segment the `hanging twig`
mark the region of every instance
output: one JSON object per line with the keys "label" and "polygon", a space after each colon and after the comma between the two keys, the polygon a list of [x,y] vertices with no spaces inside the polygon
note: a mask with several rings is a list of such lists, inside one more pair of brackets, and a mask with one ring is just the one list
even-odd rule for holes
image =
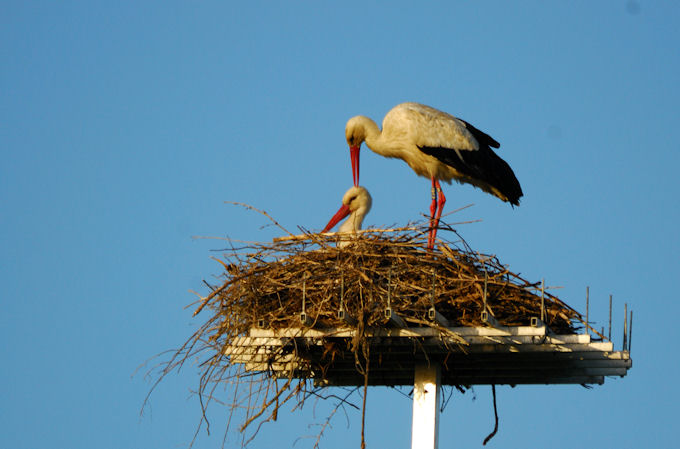
{"label": "hanging twig", "polygon": [[496,391],[495,386],[493,383],[492,385],[493,400],[494,414],[495,422],[493,431],[484,439],[483,444],[484,445],[486,445],[488,441],[492,439],[495,435],[497,433],[498,427],[498,416],[497,412],[496,395]]}

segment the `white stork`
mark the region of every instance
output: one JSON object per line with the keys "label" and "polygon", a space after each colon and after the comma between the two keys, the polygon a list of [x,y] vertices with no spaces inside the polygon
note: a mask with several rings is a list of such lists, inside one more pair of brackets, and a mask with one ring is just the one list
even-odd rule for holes
{"label": "white stork", "polygon": [[[349,218],[338,228],[338,233],[354,234],[361,229],[363,220],[370,210],[372,205],[372,199],[367,189],[361,186],[353,186],[344,194],[341,207],[328,223],[322,232],[327,232],[331,229],[341,220],[349,215]],[[350,243],[347,239],[343,239],[336,245],[340,248],[348,246]]]}
{"label": "white stork", "polygon": [[359,184],[359,151],[363,141],[374,152],[386,157],[403,159],[419,176],[430,178],[432,183],[432,202],[430,208],[430,231],[427,248],[433,249],[438,225],[446,199],[438,182],[444,181],[450,184],[452,179],[460,183],[468,183],[513,205],[519,205],[519,199],[523,194],[519,183],[509,165],[492,151],[490,147],[499,148],[500,144],[491,137],[463,120],[428,106],[416,103],[403,103],[396,106],[384,116],[382,131],[373,120],[364,116],[355,116],[348,121],[346,127],[346,139],[350,148],[354,185]]}

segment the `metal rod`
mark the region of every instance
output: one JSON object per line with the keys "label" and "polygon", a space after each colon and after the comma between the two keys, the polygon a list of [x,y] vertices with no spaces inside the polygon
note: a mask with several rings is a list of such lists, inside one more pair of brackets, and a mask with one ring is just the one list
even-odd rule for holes
{"label": "metal rod", "polygon": [[434,307],[435,287],[435,285],[436,273],[435,268],[433,268],[432,271],[432,279],[431,298],[431,307]]}
{"label": "metal rod", "polygon": [[441,326],[445,327],[449,327],[450,325],[449,321],[435,309],[435,295],[436,275],[436,271],[434,267],[432,270],[432,278],[431,301],[431,306],[428,310],[428,319],[437,323]]}
{"label": "metal rod", "polygon": [[387,295],[387,309],[391,309],[391,281],[392,273],[392,269],[391,265],[389,270],[388,277],[388,281],[387,290],[388,288]]}
{"label": "metal rod", "polygon": [[622,350],[626,352],[627,346],[627,324],[628,316],[627,307],[627,303],[625,303],[624,306],[624,318],[623,339],[623,346]]}
{"label": "metal rod", "polygon": [[632,343],[632,336],[633,316],[633,311],[631,308],[629,321],[628,336],[628,349],[629,353],[631,351]]}
{"label": "metal rod", "polygon": [[487,273],[485,269],[484,287],[483,292],[483,311],[484,313],[487,309]]}
{"label": "metal rod", "polygon": [[542,322],[545,322],[545,301],[544,294],[545,290],[544,279],[542,279],[541,286],[541,313],[540,317]]}
{"label": "metal rod", "polygon": [[302,311],[300,315],[300,323],[306,326],[310,326],[313,324],[313,320],[306,314],[306,279],[304,279],[303,282],[303,290],[302,307]]}
{"label": "metal rod", "polygon": [[588,334],[589,322],[589,286],[587,286],[586,289],[586,312],[585,329],[585,333]]}
{"label": "metal rod", "polygon": [[341,273],[340,299],[340,306],[338,312],[338,319],[342,320],[347,324],[352,326],[357,324],[357,320],[353,317],[345,310],[344,299],[344,273]]}
{"label": "metal rod", "polygon": [[341,309],[344,309],[344,273],[341,273],[341,284],[340,289],[341,287],[340,297],[340,301]]}
{"label": "metal rod", "polygon": [[608,340],[611,341],[611,334],[612,314],[612,294],[610,294],[609,297],[609,319],[608,336]]}

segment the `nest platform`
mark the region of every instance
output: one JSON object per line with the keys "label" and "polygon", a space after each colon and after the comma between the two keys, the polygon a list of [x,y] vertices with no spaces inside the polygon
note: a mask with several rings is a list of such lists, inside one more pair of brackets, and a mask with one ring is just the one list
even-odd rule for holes
{"label": "nest platform", "polygon": [[277,331],[252,328],[249,336],[236,339],[225,351],[233,363],[243,363],[246,370],[253,372],[271,372],[277,376],[314,379],[318,386],[413,385],[415,368],[419,365],[432,364],[441,366],[441,385],[466,386],[488,384],[496,385],[543,384],[603,384],[605,376],[625,376],[632,363],[627,351],[614,351],[612,342],[594,341],[586,334],[553,335],[545,325],[534,327],[467,327],[436,329],[425,327],[397,329],[372,329],[363,336],[370,341],[371,362],[367,378],[358,370],[352,344],[357,337],[357,331],[351,328],[317,330],[301,328],[291,328]]}

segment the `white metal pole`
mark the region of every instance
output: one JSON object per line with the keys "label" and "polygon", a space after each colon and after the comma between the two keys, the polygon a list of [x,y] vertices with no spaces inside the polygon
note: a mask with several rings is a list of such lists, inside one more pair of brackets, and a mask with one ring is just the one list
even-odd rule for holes
{"label": "white metal pole", "polygon": [[412,436],[412,449],[438,449],[438,430],[441,377],[441,370],[439,364],[430,363],[416,366],[414,380],[413,413]]}

